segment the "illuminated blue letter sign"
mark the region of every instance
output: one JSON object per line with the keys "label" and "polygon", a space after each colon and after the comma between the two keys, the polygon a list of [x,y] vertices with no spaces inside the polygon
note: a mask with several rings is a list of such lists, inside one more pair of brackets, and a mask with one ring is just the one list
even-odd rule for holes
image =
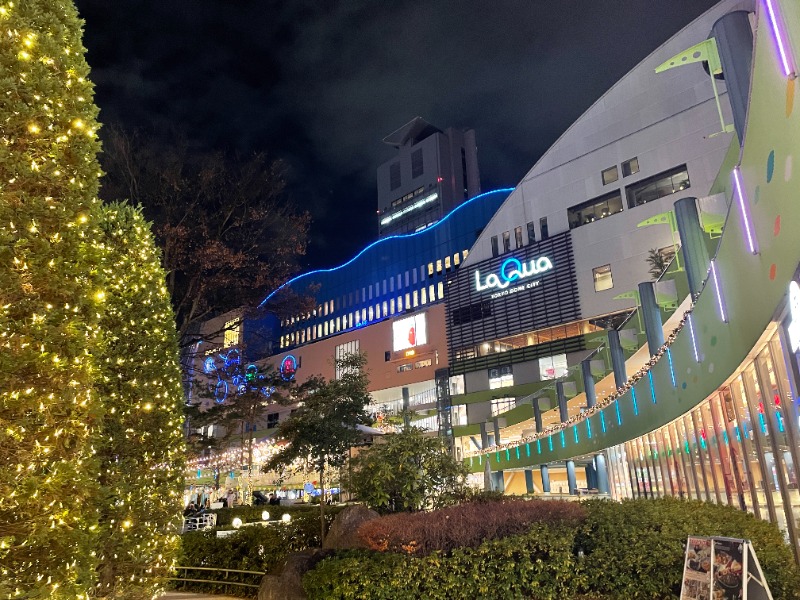
{"label": "illuminated blue letter sign", "polygon": [[510,258],[504,261],[500,266],[498,275],[493,273],[487,276],[483,282],[481,279],[480,272],[476,269],[475,274],[476,290],[480,292],[493,289],[504,290],[513,282],[542,274],[553,269],[553,265],[551,261],[548,257],[540,257],[523,263],[518,258]]}

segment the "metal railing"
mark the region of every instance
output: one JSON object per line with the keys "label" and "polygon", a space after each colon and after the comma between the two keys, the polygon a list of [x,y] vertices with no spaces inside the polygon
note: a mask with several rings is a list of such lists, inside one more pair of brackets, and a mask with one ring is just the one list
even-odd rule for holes
{"label": "metal railing", "polygon": [[[176,572],[184,571],[184,576],[172,577],[168,580],[184,584],[183,588],[185,589],[187,583],[200,583],[213,585],[216,591],[216,586],[226,587],[230,585],[245,588],[252,588],[256,590],[260,587],[260,578],[264,576],[266,572],[210,567],[182,566],[175,567]],[[213,572],[224,573],[224,579],[207,579],[191,578],[188,576],[190,571]],[[258,583],[249,583],[240,581],[230,580],[229,575],[230,573],[258,577]]]}

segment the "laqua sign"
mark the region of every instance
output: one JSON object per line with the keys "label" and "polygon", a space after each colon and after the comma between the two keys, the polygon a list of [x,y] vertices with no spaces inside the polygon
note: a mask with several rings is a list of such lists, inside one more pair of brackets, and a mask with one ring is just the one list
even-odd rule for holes
{"label": "laqua sign", "polygon": [[[515,282],[530,278],[551,271],[554,267],[552,261],[547,257],[543,256],[523,262],[516,258],[509,258],[502,263],[497,273],[488,274],[483,280],[479,271],[475,270],[475,281],[476,291],[481,292],[489,290],[496,290],[501,291],[505,290]],[[525,289],[529,286],[534,287],[539,282],[531,282],[525,285],[517,286],[513,289]]]}

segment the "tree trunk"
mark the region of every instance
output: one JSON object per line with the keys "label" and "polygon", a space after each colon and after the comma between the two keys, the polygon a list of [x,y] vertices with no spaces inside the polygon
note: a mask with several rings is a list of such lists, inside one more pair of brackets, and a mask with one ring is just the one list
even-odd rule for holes
{"label": "tree trunk", "polygon": [[324,474],[324,461],[320,467],[320,487],[321,491],[320,498],[320,523],[321,531],[320,545],[321,547],[326,534],[325,527],[325,520],[324,513],[325,497]]}

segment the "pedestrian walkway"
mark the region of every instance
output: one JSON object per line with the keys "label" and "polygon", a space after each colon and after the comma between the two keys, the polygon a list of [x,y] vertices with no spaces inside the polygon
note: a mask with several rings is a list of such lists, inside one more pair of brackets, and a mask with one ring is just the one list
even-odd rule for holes
{"label": "pedestrian walkway", "polygon": [[236,598],[229,596],[215,595],[195,593],[175,591],[167,592],[158,599],[160,600],[241,600],[241,598]]}

